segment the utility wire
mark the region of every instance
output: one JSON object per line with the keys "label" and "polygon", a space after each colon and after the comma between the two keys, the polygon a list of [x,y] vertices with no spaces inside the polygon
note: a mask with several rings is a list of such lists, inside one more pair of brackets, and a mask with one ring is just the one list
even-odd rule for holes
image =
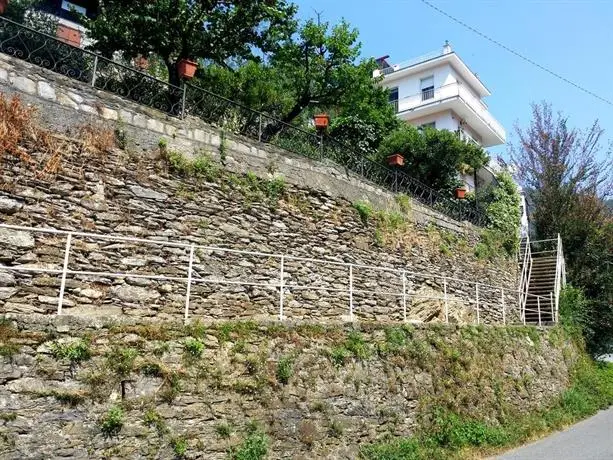
{"label": "utility wire", "polygon": [[516,51],[467,24],[461,20],[447,13],[427,0],[419,0],[423,3],[437,12],[492,43],[534,66],[546,72],[562,81],[599,100],[613,107],[613,102],[610,100],[600,96],[597,94],[570,80]]}

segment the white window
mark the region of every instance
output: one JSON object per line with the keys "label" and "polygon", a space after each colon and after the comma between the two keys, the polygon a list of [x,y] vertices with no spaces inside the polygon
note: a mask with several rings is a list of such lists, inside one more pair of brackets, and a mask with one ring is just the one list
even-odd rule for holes
{"label": "white window", "polygon": [[425,100],[434,98],[434,76],[430,76],[422,79],[421,78],[420,85],[422,97],[422,101]]}

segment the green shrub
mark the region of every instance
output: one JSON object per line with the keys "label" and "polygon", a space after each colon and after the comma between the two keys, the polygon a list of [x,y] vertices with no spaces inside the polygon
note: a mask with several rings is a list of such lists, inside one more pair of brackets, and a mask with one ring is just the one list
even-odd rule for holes
{"label": "green shrub", "polygon": [[117,406],[112,406],[104,416],[100,419],[98,424],[102,432],[106,437],[110,437],[115,436],[120,432],[123,426],[124,414],[122,409]]}
{"label": "green shrub", "polygon": [[287,356],[281,358],[277,364],[276,376],[278,381],[283,384],[287,384],[293,372],[293,359]]}
{"label": "green shrub", "polygon": [[217,434],[220,438],[225,439],[230,438],[232,433],[232,426],[227,423],[220,423],[215,426],[215,430]]}
{"label": "green shrub", "polygon": [[51,354],[57,359],[65,359],[75,364],[85,361],[90,359],[92,355],[89,341],[80,339],[80,340],[73,342],[64,344],[55,342],[51,346]]}
{"label": "green shrub", "polygon": [[204,344],[198,339],[189,337],[185,340],[184,345],[184,352],[188,357],[193,359],[201,357],[203,353],[204,349]]}
{"label": "green shrub", "polygon": [[133,372],[135,361],[139,354],[137,349],[128,347],[126,348],[115,346],[106,354],[106,360],[108,367],[114,371],[121,380],[127,377]]}
{"label": "green shrub", "polygon": [[168,429],[164,420],[158,412],[151,408],[146,411],[143,418],[144,423],[149,427],[155,428],[160,436],[168,432]]}
{"label": "green shrub", "polygon": [[366,225],[371,217],[374,215],[374,211],[372,205],[365,201],[359,201],[355,203],[354,202],[353,206],[356,210],[363,224]]}
{"label": "green shrub", "polygon": [[410,213],[412,209],[412,198],[409,196],[403,193],[395,195],[395,200],[402,212],[406,214]]}
{"label": "green shrub", "polygon": [[265,433],[264,433],[258,429],[251,429],[249,434],[239,446],[230,452],[230,458],[233,460],[259,460],[264,459],[268,451],[268,446],[269,440]]}
{"label": "green shrub", "polygon": [[188,447],[187,440],[179,437],[180,438],[175,438],[171,439],[170,444],[177,459],[178,458],[184,458],[185,455]]}

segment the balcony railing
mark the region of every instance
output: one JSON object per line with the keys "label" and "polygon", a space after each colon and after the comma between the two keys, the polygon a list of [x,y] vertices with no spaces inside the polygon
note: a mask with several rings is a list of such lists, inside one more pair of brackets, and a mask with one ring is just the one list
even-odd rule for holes
{"label": "balcony railing", "polygon": [[505,131],[501,124],[494,118],[480,98],[476,97],[468,87],[459,82],[449,84],[430,89],[423,90],[418,93],[408,96],[399,99],[397,104],[399,113],[441,101],[454,98],[461,98],[465,104],[469,106],[476,115],[495,132],[500,136],[504,138],[506,135]]}
{"label": "balcony railing", "polygon": [[434,97],[434,88],[430,88],[426,89],[422,89],[421,96],[422,94],[422,101],[424,101],[435,98]]}

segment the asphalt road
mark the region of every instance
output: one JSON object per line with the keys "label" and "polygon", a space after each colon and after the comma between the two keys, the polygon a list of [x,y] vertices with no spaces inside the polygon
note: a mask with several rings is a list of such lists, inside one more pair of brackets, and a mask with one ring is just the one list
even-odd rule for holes
{"label": "asphalt road", "polygon": [[539,441],[506,453],[496,458],[502,460],[613,460],[613,408],[610,408],[565,430],[552,435]]}

